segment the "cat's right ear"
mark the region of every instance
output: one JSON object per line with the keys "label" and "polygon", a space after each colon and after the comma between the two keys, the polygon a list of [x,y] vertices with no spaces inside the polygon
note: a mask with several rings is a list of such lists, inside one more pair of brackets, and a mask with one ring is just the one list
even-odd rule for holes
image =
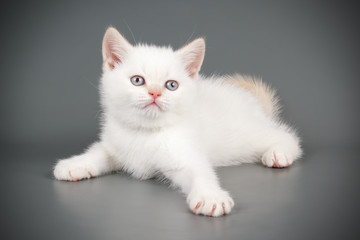
{"label": "cat's right ear", "polygon": [[116,65],[122,63],[128,53],[133,47],[115,28],[111,27],[109,27],[106,32],[104,36],[102,45],[103,67],[103,71],[110,71],[114,69]]}

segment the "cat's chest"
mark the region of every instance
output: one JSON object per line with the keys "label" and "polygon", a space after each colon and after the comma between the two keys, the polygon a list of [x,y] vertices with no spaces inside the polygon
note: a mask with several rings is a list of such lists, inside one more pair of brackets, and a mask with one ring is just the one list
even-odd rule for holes
{"label": "cat's chest", "polygon": [[162,163],[169,155],[169,149],[168,145],[169,135],[167,132],[155,132],[133,131],[120,129],[117,131],[107,134],[106,139],[107,145],[119,167],[139,178],[146,178],[151,177],[158,168],[158,165]]}

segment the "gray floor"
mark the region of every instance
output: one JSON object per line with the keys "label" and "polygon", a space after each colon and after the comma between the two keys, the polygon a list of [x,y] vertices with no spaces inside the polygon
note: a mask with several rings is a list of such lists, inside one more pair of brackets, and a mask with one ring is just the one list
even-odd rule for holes
{"label": "gray floor", "polygon": [[187,208],[184,198],[180,193],[154,181],[139,181],[120,173],[80,182],[60,182],[52,178],[51,169],[60,152],[30,148],[17,152],[9,152],[3,155],[4,159],[1,169],[1,239],[208,239],[360,239],[360,231],[357,225],[360,195],[359,186],[359,151],[326,149],[308,150],[304,158],[288,169],[269,169],[259,165],[245,165],[218,169],[222,185],[232,193],[237,206],[229,216],[214,218],[193,215]]}

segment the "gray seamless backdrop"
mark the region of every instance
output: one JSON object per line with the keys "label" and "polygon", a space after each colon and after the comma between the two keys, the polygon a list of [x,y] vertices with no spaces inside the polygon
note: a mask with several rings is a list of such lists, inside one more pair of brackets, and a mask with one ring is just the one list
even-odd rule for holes
{"label": "gray seamless backdrop", "polygon": [[99,109],[97,85],[101,72],[101,43],[106,27],[112,25],[125,35],[130,42],[135,43],[129,28],[131,28],[136,41],[171,46],[179,48],[189,40],[201,35],[207,38],[206,57],[201,72],[206,75],[240,73],[260,76],[278,90],[284,109],[284,118],[299,129],[306,147],[330,147],[359,146],[360,137],[358,133],[359,113],[359,19],[356,5],[329,1],[144,1],[35,1],[23,2],[11,1],[1,8],[1,65],[0,101],[1,113],[1,141],[5,143],[20,144],[34,143],[61,144],[65,142],[90,142],[98,136]]}
{"label": "gray seamless backdrop", "polygon": [[[315,0],[289,1],[229,1],[142,0],[120,1],[3,1],[0,10],[0,165],[1,212],[0,217],[0,239],[63,239],[68,237],[90,239],[168,239],[189,239],[194,236],[198,239],[265,239],[348,239],[355,234],[359,235],[359,229],[353,224],[358,220],[359,183],[359,102],[360,49],[359,6],[349,1],[319,1]],[[219,170],[223,185],[233,193],[239,204],[230,216],[218,219],[198,218],[186,211],[185,201],[178,193],[151,182],[138,182],[120,174],[73,184],[52,180],[51,168],[57,159],[79,153],[98,138],[100,112],[97,85],[102,72],[101,42],[106,29],[110,25],[115,26],[131,43],[140,42],[179,47],[201,35],[207,39],[206,55],[202,70],[204,75],[241,73],[260,76],[277,90],[282,102],[284,119],[298,129],[303,141],[305,152],[302,162],[283,172],[250,165]]]}

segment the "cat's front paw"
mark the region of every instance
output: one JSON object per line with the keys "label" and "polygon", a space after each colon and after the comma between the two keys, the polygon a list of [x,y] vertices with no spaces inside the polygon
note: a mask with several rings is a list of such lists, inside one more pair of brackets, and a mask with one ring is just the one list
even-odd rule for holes
{"label": "cat's front paw", "polygon": [[207,216],[216,217],[231,213],[230,212],[234,205],[234,201],[226,191],[220,190],[215,191],[197,192],[194,191],[187,196],[187,202],[192,212],[197,215],[199,214]]}
{"label": "cat's front paw", "polygon": [[294,161],[292,157],[288,156],[285,152],[277,150],[273,150],[273,149],[266,152],[261,159],[263,164],[268,167],[276,168],[280,168],[289,167],[293,162]]}
{"label": "cat's front paw", "polygon": [[98,175],[97,172],[96,167],[94,166],[90,163],[83,161],[82,161],[81,157],[76,156],[69,159],[61,160],[57,163],[55,167],[53,172],[56,179],[60,180],[71,181],[76,181],[74,182],[84,179],[88,179],[94,177]]}

